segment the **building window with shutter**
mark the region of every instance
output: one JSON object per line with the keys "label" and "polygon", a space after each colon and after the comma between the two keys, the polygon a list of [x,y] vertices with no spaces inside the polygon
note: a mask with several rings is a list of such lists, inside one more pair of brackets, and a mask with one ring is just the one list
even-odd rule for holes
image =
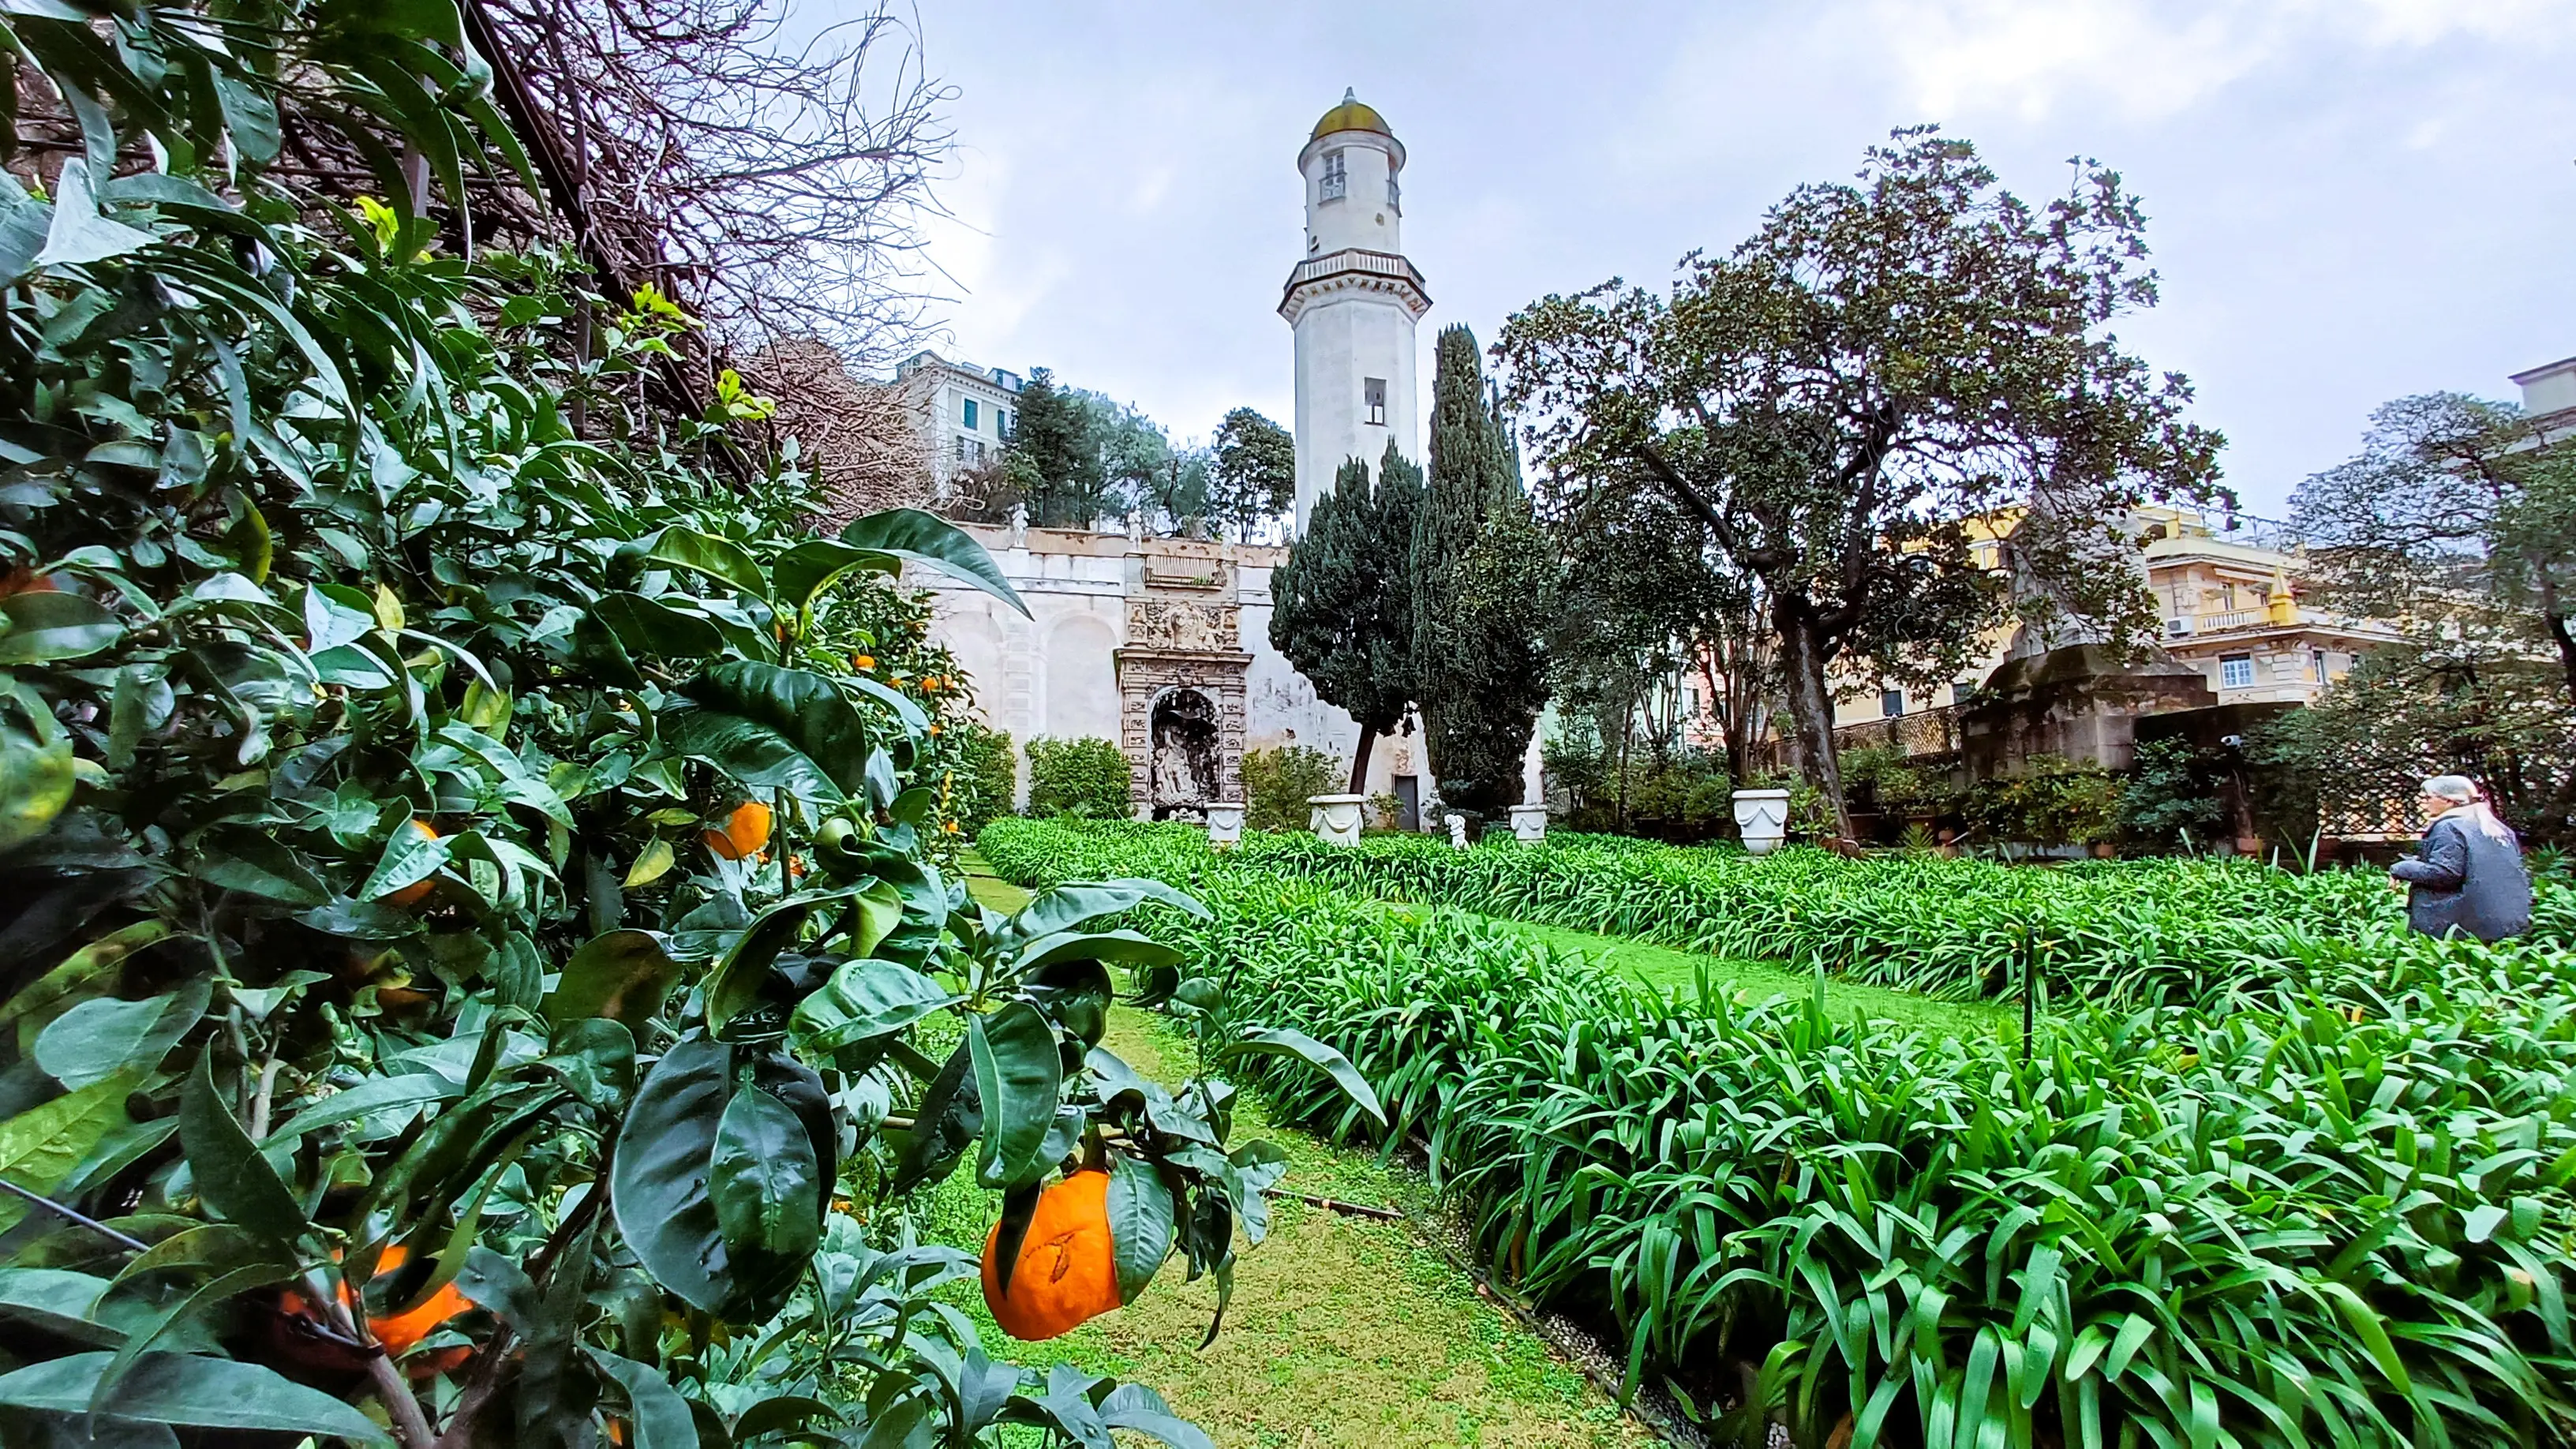
{"label": "building window with shutter", "polygon": [[1381,426],[1386,425],[1386,380],[1377,378],[1364,378],[1364,403],[1367,424]]}
{"label": "building window with shutter", "polygon": [[979,424],[979,405],[977,400],[969,398],[964,401],[962,407],[962,426],[969,431],[977,431]]}
{"label": "building window with shutter", "polygon": [[2222,688],[2250,688],[2255,682],[2254,664],[2249,654],[2231,654],[2222,656],[2220,660],[2220,682]]}
{"label": "building window with shutter", "polygon": [[2311,671],[2314,682],[2321,685],[2329,683],[2329,667],[2327,651],[2321,649],[2311,650]]}

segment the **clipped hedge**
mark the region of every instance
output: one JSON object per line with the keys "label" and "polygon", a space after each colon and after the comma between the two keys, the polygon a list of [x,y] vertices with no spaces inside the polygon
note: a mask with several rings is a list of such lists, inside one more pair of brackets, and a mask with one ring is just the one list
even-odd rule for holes
{"label": "clipped hedge", "polygon": [[1127,817],[1133,804],[1129,763],[1114,741],[1098,738],[1062,738],[1036,736],[1028,741],[1029,783],[1028,813],[1041,817],[1063,813],[1086,819],[1119,820]]}
{"label": "clipped hedge", "polygon": [[[979,843],[998,868],[1025,881],[1131,870],[1187,885],[1214,909],[1205,923],[1162,914],[1148,929],[1232,985],[1231,1008],[1302,1030],[1344,1051],[1378,1089],[1398,1132],[1418,1138],[1497,1273],[1534,1300],[1592,1318],[1624,1338],[1631,1376],[1661,1375],[1694,1402],[1786,1419],[1801,1443],[2557,1445],[2576,1433],[2576,1353],[2565,1304],[2576,1279],[2576,997],[2555,949],[2431,948],[2396,961],[2335,957],[2217,1017],[2173,1007],[2083,1012],[2048,1023],[2029,1062],[2010,1045],[1829,1019],[1817,1002],[1656,1001],[1504,927],[1455,911],[1395,913],[1320,879],[1296,879],[1297,852],[1209,854],[1180,830],[1000,822]],[[1350,1114],[1299,1079],[1266,1083],[1305,1121],[1346,1128]],[[2096,872],[2030,873],[2080,900]],[[1606,871],[1642,851],[1561,846]],[[1824,862],[1788,857],[1784,876],[1826,878]]]}

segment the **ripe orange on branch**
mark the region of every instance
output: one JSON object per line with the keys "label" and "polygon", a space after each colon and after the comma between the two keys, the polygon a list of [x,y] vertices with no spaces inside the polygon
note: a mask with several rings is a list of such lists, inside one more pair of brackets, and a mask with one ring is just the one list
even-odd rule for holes
{"label": "ripe orange on branch", "polygon": [[757,855],[766,846],[771,834],[774,814],[769,806],[757,801],[745,801],[734,808],[722,821],[720,827],[703,832],[702,838],[712,852],[722,859],[737,861]]}
{"label": "ripe orange on branch", "polygon": [[999,1224],[989,1233],[982,1260],[983,1294],[996,1322],[1015,1338],[1032,1341],[1056,1337],[1094,1317],[1121,1307],[1113,1240],[1107,1216],[1108,1173],[1086,1168],[1042,1190],[1021,1245],[1007,1294],[1000,1289],[997,1257]]}

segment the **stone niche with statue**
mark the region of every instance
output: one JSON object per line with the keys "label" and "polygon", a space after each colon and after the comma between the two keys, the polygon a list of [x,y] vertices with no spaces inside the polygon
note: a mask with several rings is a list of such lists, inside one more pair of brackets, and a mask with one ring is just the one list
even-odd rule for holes
{"label": "stone niche with statue", "polygon": [[1210,804],[1242,801],[1241,765],[1246,733],[1246,673],[1253,656],[1241,646],[1239,608],[1229,565],[1220,560],[1192,561],[1184,569],[1162,560],[1142,560],[1127,601],[1126,645],[1115,654],[1121,713],[1121,747],[1130,764],[1132,793],[1139,819],[1205,820]]}

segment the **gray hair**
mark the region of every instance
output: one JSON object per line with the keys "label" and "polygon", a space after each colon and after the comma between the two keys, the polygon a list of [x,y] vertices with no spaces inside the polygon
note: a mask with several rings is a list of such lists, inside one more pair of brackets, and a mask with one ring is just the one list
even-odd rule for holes
{"label": "gray hair", "polygon": [[2444,775],[2426,779],[2420,788],[2424,795],[2463,803],[2472,803],[2480,798],[2480,790],[2469,778],[2458,775]]}

